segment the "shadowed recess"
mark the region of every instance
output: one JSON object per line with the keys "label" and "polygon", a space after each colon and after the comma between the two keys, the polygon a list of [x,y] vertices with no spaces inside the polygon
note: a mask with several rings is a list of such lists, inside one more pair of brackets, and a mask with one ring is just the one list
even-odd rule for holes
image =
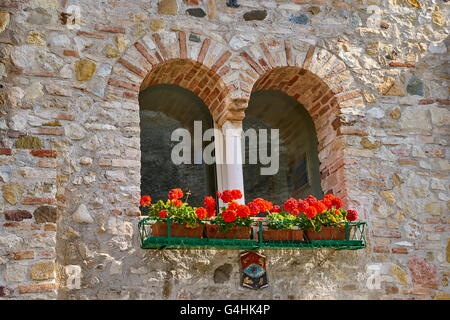
{"label": "shadowed recess", "polygon": [[[214,194],[216,186],[214,166],[203,164],[193,165],[194,150],[193,145],[193,129],[194,121],[202,121],[202,131],[212,128],[212,119],[206,106],[196,95],[189,91],[174,85],[156,85],[148,88],[141,92],[139,99],[140,105],[141,151],[141,195],[150,194],[154,200],[167,199],[167,193],[170,189],[180,187],[185,191],[190,190],[192,194],[189,199],[189,204],[200,206],[204,195]],[[171,140],[172,131],[183,127],[191,132],[191,164],[176,165],[172,162],[171,155],[173,147],[180,142]]]}
{"label": "shadowed recess", "polygon": [[[260,168],[268,166],[259,164],[255,165],[248,164],[248,155],[249,147],[254,149],[254,146],[250,146],[247,140],[246,145],[246,155],[244,170],[245,189],[248,200],[252,200],[257,197],[267,198],[278,204],[292,196],[297,198],[304,197],[310,194],[320,197],[322,193],[320,178],[316,131],[311,117],[302,105],[292,98],[280,91],[264,90],[252,94],[243,124],[245,130],[250,128],[257,129],[279,129],[280,139],[280,168],[277,174],[270,176],[264,176],[260,174]],[[266,154],[270,155],[270,143]]]}

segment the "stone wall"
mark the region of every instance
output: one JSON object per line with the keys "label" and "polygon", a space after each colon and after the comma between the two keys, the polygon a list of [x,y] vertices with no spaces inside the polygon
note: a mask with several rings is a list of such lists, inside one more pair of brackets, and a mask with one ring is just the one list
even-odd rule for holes
{"label": "stone wall", "polygon": [[[448,152],[449,107],[447,63],[448,2],[436,0],[345,1],[329,0],[239,1],[240,8],[227,7],[225,1],[211,0],[109,1],[71,0],[0,0],[0,182],[1,186],[0,223],[0,297],[9,298],[106,299],[110,298],[221,299],[354,299],[449,299],[448,277],[450,273],[448,194],[448,174],[450,167]],[[323,191],[332,191],[344,197],[347,205],[355,207],[369,224],[369,247],[358,251],[267,251],[270,288],[255,292],[239,287],[238,252],[217,250],[156,252],[140,250],[137,229],[140,187],[139,90],[160,83],[175,84],[193,92],[205,102],[218,126],[228,121],[242,122],[251,92],[260,89],[279,89],[302,103],[313,117],[318,135]],[[368,288],[369,266],[381,266],[381,288]],[[68,266],[81,271],[81,287],[69,281]],[[81,8],[78,15],[71,5]]]}

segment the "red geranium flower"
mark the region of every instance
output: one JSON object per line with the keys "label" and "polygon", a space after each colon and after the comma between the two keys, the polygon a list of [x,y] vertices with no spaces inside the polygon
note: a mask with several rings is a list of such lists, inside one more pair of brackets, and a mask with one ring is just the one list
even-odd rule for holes
{"label": "red geranium flower", "polygon": [[250,216],[255,216],[259,214],[260,210],[258,205],[254,202],[250,202],[248,205],[248,206],[250,210]]}
{"label": "red geranium flower", "polygon": [[216,214],[216,212],[215,207],[208,207],[206,208],[207,212],[207,217],[210,218],[214,217]]}
{"label": "red geranium flower", "polygon": [[220,197],[224,203],[228,203],[234,200],[234,198],[232,194],[232,191],[230,190],[225,190],[224,192],[223,190],[221,197]]}
{"label": "red geranium flower", "polygon": [[311,206],[316,205],[314,204],[318,201],[317,198],[311,195],[310,195],[304,200]]}
{"label": "red geranium flower", "polygon": [[183,202],[180,200],[176,200],[172,202],[174,203],[173,204],[178,207],[182,206]]}
{"label": "red geranium flower", "polygon": [[294,209],[291,213],[292,215],[297,216],[299,215],[300,211],[298,209]]}
{"label": "red geranium flower", "polygon": [[305,210],[305,215],[309,218],[311,219],[315,217],[317,213],[317,211],[315,207],[311,206],[309,207]]}
{"label": "red geranium flower", "polygon": [[358,214],[356,210],[348,210],[347,212],[347,216],[346,216],[348,221],[354,221],[358,219]]}
{"label": "red geranium flower", "polygon": [[277,213],[281,213],[282,211],[281,207],[277,205],[275,205],[274,207],[273,205],[271,212]]}
{"label": "red geranium flower", "polygon": [[144,206],[142,207],[149,206],[151,204],[151,200],[152,200],[150,196],[148,195],[144,195],[143,197],[142,195],[140,202],[140,206]]}
{"label": "red geranium flower", "polygon": [[237,212],[232,210],[226,210],[222,213],[222,217],[225,222],[234,222],[236,220],[237,216]]}
{"label": "red geranium flower", "polygon": [[325,198],[325,196],[323,200],[320,201],[328,208],[326,209],[331,209],[333,205],[332,202],[333,201],[329,198]]}
{"label": "red geranium flower", "polygon": [[237,215],[241,218],[246,218],[250,216],[250,209],[245,205],[239,205],[237,209]]}
{"label": "red geranium flower", "polygon": [[237,190],[233,190],[232,189],[231,194],[233,198],[233,200],[237,200],[242,198],[243,195],[242,194],[240,190],[236,189]]}
{"label": "red geranium flower", "polygon": [[343,206],[343,202],[341,198],[335,197],[332,201],[333,206],[337,209],[339,209]]}
{"label": "red geranium flower", "polygon": [[196,210],[196,214],[198,218],[198,219],[202,220],[206,218],[207,216],[207,210],[204,208],[201,207]]}
{"label": "red geranium flower", "polygon": [[183,197],[183,193],[181,189],[177,188],[178,189],[173,189],[169,191],[168,198],[170,200],[177,200]]}
{"label": "red geranium flower", "polygon": [[305,212],[305,211],[309,206],[309,205],[306,201],[302,200],[298,200],[298,210],[301,212]]}
{"label": "red geranium flower", "polygon": [[267,212],[271,212],[273,208],[273,203],[269,201],[265,201],[266,210],[265,211]]}
{"label": "red geranium flower", "polygon": [[259,212],[269,212],[272,210],[273,204],[270,202],[261,198],[257,198],[252,201],[252,202],[256,204],[258,207]]}
{"label": "red geranium flower", "polygon": [[317,212],[317,213],[321,213],[325,211],[326,209],[327,211],[327,206],[321,201],[317,201],[314,206],[316,208]]}
{"label": "red geranium flower", "polygon": [[204,198],[204,204],[206,208],[210,207],[215,208],[216,206],[216,201],[213,197],[209,196]]}
{"label": "red geranium flower", "polygon": [[239,204],[237,202],[233,201],[231,202],[230,202],[227,209],[230,210],[237,210],[239,206]]}
{"label": "red geranium flower", "polygon": [[167,214],[167,211],[163,210],[158,213],[158,214],[160,218],[166,218]]}
{"label": "red geranium flower", "polygon": [[284,209],[289,212],[293,212],[296,209],[298,209],[298,201],[296,199],[292,198],[289,198],[284,204]]}

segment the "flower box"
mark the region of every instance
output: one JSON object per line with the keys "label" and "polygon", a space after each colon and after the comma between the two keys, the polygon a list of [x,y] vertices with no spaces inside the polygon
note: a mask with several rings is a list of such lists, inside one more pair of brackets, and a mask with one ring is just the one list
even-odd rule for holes
{"label": "flower box", "polygon": [[263,240],[266,241],[303,241],[303,230],[280,230],[271,229],[267,230],[263,230],[262,232]]}
{"label": "flower box", "polygon": [[[203,238],[203,227],[201,226],[194,228],[190,228],[182,224],[176,223],[171,223],[171,237],[192,238]],[[158,237],[168,237],[168,224],[164,222],[155,222],[151,227],[152,231],[152,235]]]}
{"label": "flower box", "polygon": [[234,226],[230,229],[224,231],[220,230],[220,226],[219,225],[215,225],[207,224],[206,227],[206,233],[208,238],[215,239],[250,239],[251,235],[251,232],[252,228],[250,227],[238,226]]}
{"label": "flower box", "polygon": [[[316,232],[311,229],[305,231],[307,239],[310,240],[346,240],[346,228],[345,226],[343,227],[322,227],[321,231]],[[350,231],[351,230],[349,226],[349,233]]]}
{"label": "flower box", "polygon": [[[291,198],[284,203],[283,208],[261,198],[257,198],[247,204],[242,204],[237,201],[243,197],[241,190],[226,190],[217,193],[217,198],[223,201],[224,206],[218,208],[216,199],[210,195],[204,198],[203,207],[192,207],[186,202],[190,193],[186,193],[186,201],[179,200],[185,195],[181,189],[173,189],[169,191],[167,201],[160,200],[152,204],[151,196],[141,196],[140,205],[144,208],[148,208],[148,217],[140,222],[141,247],[156,249],[189,247],[194,248],[214,247],[253,250],[260,248],[278,249],[283,248],[333,248],[341,250],[348,249],[360,249],[366,246],[364,229],[365,222],[355,222],[359,214],[354,210],[343,208],[342,199],[331,194],[325,195],[321,201],[311,195],[304,200]],[[264,218],[254,218],[261,213],[267,214]]]}

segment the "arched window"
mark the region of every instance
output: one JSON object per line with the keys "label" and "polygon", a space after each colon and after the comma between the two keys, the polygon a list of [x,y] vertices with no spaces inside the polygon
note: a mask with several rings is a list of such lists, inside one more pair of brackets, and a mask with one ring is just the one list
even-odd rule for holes
{"label": "arched window", "polygon": [[[306,109],[297,101],[281,91],[271,90],[260,90],[252,94],[243,124],[243,130],[254,129],[279,129],[279,171],[274,175],[262,175],[260,169],[266,165],[259,164],[249,164],[249,149],[256,147],[245,142],[245,159],[243,168],[245,192],[247,201],[260,197],[272,200],[275,204],[280,204],[291,196],[298,199],[303,198],[311,194],[319,198],[323,195],[320,178],[317,137],[313,121]],[[270,157],[270,139],[268,139],[267,153]]]}
{"label": "arched window", "polygon": [[[215,165],[194,164],[194,121],[200,121],[202,125],[202,133],[213,126],[213,121],[208,109],[202,100],[190,91],[175,85],[167,85],[163,84],[151,86],[140,92],[139,99],[140,106],[141,150],[141,195],[150,194],[154,200],[167,199],[167,191],[173,188],[181,188],[185,191],[189,190],[192,194],[189,199],[190,204],[196,206],[202,205],[204,195],[215,194],[216,188]],[[177,165],[172,162],[171,155],[174,147],[180,141],[170,141],[173,131],[180,128],[188,129],[191,134],[191,164],[185,164]]]}

